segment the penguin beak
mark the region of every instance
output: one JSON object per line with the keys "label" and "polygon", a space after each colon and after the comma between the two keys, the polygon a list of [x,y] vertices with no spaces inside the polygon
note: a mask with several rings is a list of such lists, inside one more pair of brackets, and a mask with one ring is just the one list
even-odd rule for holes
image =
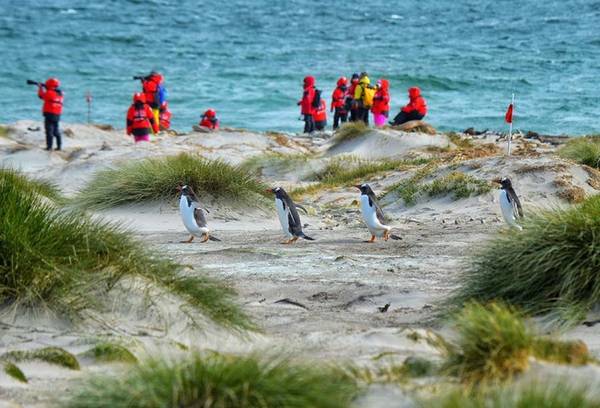
{"label": "penguin beak", "polygon": [[273,189],[268,188],[264,191],[267,193],[273,193]]}
{"label": "penguin beak", "polygon": [[180,192],[182,191],[182,186],[180,185],[179,184],[176,188],[177,191]]}
{"label": "penguin beak", "polygon": [[354,185],[354,187],[360,190],[361,189],[361,185]]}

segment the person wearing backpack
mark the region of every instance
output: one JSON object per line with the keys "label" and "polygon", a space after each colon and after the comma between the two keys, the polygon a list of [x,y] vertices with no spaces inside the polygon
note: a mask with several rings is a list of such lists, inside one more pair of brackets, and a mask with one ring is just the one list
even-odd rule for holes
{"label": "person wearing backpack", "polygon": [[167,92],[164,86],[164,78],[162,74],[158,72],[153,71],[147,76],[142,79],[142,86],[146,101],[152,110],[157,123],[159,121],[161,104],[167,100]]}
{"label": "person wearing backpack", "polygon": [[374,123],[376,127],[380,127],[384,126],[386,122],[389,115],[390,96],[389,91],[389,84],[388,80],[384,79],[380,79],[377,83],[377,89],[375,94],[373,98],[373,105],[371,109],[373,116]]}
{"label": "person wearing backpack", "polygon": [[409,103],[400,109],[402,110],[396,115],[393,121],[389,122],[392,126],[397,126],[409,121],[423,119],[427,113],[427,108],[425,100],[421,95],[421,90],[417,87],[412,87],[408,89]]}
{"label": "person wearing backpack", "polygon": [[146,99],[144,93],[135,93],[133,96],[133,102],[127,113],[126,122],[126,130],[128,135],[133,135],[135,142],[150,141],[150,133],[158,134],[159,128],[158,122],[155,119],[152,110],[146,103]]}
{"label": "person wearing backpack", "polygon": [[340,77],[337,82],[337,85],[335,89],[332,94],[331,106],[330,107],[330,112],[334,112],[333,126],[333,130],[336,130],[338,128],[340,121],[344,124],[347,120],[348,114],[346,107],[347,86],[347,82],[348,82],[346,77]]}
{"label": "person wearing backpack", "polygon": [[201,127],[211,130],[218,130],[220,125],[219,120],[216,115],[216,111],[213,109],[209,109],[204,112],[198,125]]}
{"label": "person wearing backpack", "polygon": [[305,123],[304,129],[304,133],[310,133],[314,131],[315,127],[313,115],[314,111],[313,104],[315,97],[315,78],[312,76],[306,76],[303,81],[303,94],[302,99],[297,103],[301,108],[301,114]]}
{"label": "person wearing backpack", "polygon": [[318,131],[323,131],[327,124],[327,104],[324,98],[321,97],[322,90],[315,90],[315,98],[313,102],[313,117],[315,124],[315,129]]}
{"label": "person wearing backpack", "polygon": [[346,100],[346,106],[345,104],[346,110],[350,113],[349,122],[355,122],[358,117],[358,103],[355,102],[354,97],[355,92],[359,82],[359,74],[354,73],[351,78],[350,85],[347,91]]}
{"label": "person wearing backpack", "polygon": [[367,73],[363,72],[360,77],[359,82],[354,94],[354,99],[358,105],[358,109],[357,120],[363,121],[368,127],[369,124],[369,112],[373,104],[373,98],[375,93],[375,89],[370,85],[370,80]]}

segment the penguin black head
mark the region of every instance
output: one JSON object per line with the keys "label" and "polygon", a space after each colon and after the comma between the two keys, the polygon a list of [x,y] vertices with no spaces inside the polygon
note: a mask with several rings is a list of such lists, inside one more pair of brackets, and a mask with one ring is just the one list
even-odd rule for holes
{"label": "penguin black head", "polygon": [[355,185],[355,187],[359,189],[361,192],[361,194],[368,195],[374,195],[374,193],[370,186],[367,184],[366,183],[359,185]]}
{"label": "penguin black head", "polygon": [[510,179],[506,177],[503,177],[500,181],[500,183],[502,187],[502,189],[512,189],[512,184]]}
{"label": "penguin black head", "polygon": [[285,197],[287,197],[287,194],[283,188],[279,187],[274,187],[276,188],[268,189],[267,188],[267,192],[274,193],[277,198],[282,199]]}
{"label": "penguin black head", "polygon": [[180,183],[177,187],[177,190],[183,195],[187,196],[193,194],[194,194],[192,190],[188,185],[184,185]]}

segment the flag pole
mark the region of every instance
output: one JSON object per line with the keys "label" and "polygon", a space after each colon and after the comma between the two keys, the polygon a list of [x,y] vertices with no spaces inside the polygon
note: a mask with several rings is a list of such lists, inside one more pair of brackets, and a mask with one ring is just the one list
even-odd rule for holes
{"label": "flag pole", "polygon": [[[511,144],[512,136],[513,124],[512,115],[511,118],[509,125],[509,129],[508,146],[508,156],[512,155],[511,154]],[[514,103],[515,95],[513,92],[512,96],[511,105],[513,108],[513,113],[514,111]]]}

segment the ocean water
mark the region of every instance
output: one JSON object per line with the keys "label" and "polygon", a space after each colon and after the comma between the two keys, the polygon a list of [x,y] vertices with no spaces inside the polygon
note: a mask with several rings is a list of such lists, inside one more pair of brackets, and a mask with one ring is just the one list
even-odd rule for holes
{"label": "ocean water", "polygon": [[70,122],[87,121],[86,91],[93,93],[92,120],[123,127],[125,112],[139,84],[130,77],[157,69],[165,74],[175,129],[188,130],[208,107],[216,108],[224,126],[291,131],[301,130],[296,103],[301,94],[302,77],[309,74],[317,76],[317,85],[328,98],[339,76],[367,70],[372,80],[382,77],[390,80],[392,92],[392,116],[406,100],[406,88],[415,85],[421,87],[429,106],[428,122],[443,130],[460,130],[473,126],[479,129],[506,130],[502,117],[514,91],[516,95],[515,127],[553,134],[583,134],[600,132],[600,1],[570,0],[467,0],[405,1],[373,0],[368,2],[289,0],[225,0],[218,2],[183,0],[19,0],[1,0],[0,27],[0,88],[3,102],[0,111],[0,124],[40,116],[40,104],[33,87],[25,85],[26,78],[42,80],[51,75],[59,77],[66,96],[64,120]]}

